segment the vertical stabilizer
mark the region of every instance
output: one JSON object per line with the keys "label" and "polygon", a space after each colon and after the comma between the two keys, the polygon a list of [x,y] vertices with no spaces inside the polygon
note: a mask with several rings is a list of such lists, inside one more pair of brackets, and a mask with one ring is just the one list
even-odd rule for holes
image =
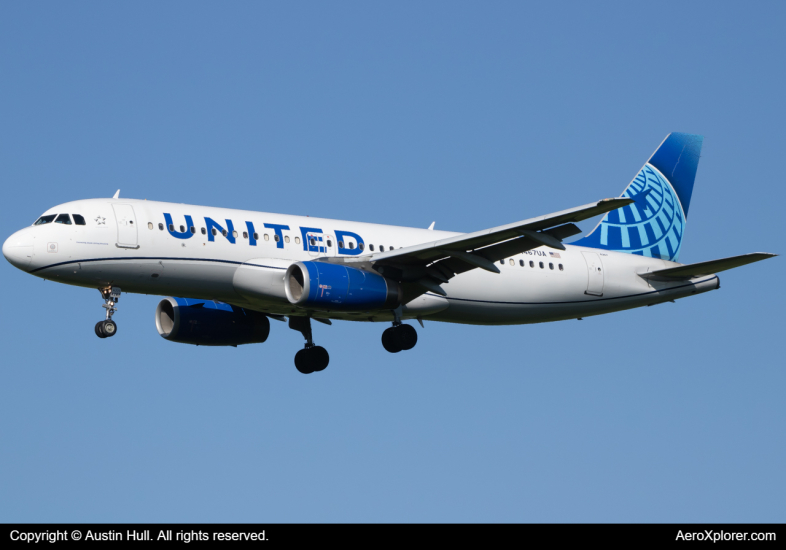
{"label": "vertical stabilizer", "polygon": [[677,261],[681,247],[703,139],[699,134],[670,133],[620,196],[634,199],[634,203],[608,213],[589,235],[571,244],[582,246],[636,254],[673,261]]}

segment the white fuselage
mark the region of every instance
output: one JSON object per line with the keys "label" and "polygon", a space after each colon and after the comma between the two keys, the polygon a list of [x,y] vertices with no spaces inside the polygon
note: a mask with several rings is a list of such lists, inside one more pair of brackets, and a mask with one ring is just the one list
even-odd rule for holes
{"label": "white fuselage", "polygon": [[[306,261],[328,256],[361,257],[374,251],[402,248],[453,236],[459,233],[288,215],[128,199],[92,199],[66,203],[50,209],[45,214],[78,214],[84,217],[87,225],[44,224],[23,229],[5,241],[3,252],[12,264],[36,276],[62,283],[94,288],[121,287],[123,292],[178,296],[217,300],[276,315],[306,314],[287,301],[282,282],[287,266],[296,261]],[[578,318],[664,302],[719,288],[716,274],[680,282],[648,281],[637,274],[680,264],[634,255],[567,245],[564,251],[542,247],[497,262],[499,275],[478,268],[458,275],[442,286],[447,297],[427,293],[404,305],[404,318],[421,317],[439,321],[472,324],[522,324]],[[365,321],[390,321],[392,312],[323,312],[310,312],[316,317]],[[165,214],[171,216],[171,230]]]}

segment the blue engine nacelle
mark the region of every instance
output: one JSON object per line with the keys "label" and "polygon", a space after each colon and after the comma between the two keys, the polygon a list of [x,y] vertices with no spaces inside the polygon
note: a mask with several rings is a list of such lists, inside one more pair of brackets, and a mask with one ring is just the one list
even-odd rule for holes
{"label": "blue engine nacelle", "polygon": [[159,303],[156,310],[156,327],[161,337],[174,342],[208,346],[234,346],[253,343],[262,343],[267,339],[270,329],[269,319],[264,314],[223,303],[206,300],[179,298],[166,298]]}
{"label": "blue engine nacelle", "polygon": [[293,263],[287,270],[284,278],[285,292],[290,303],[303,307],[311,307],[315,309],[341,311],[358,311],[386,309],[394,309],[400,305],[402,293],[398,284],[376,273],[339,264],[313,261]]}

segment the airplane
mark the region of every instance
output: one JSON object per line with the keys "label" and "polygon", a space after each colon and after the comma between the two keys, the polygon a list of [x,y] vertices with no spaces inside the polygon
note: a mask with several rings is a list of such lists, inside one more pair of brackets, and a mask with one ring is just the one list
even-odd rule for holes
{"label": "airplane", "polygon": [[[570,320],[673,301],[720,288],[719,272],[776,256],[768,253],[755,253],[685,265],[678,263],[703,139],[699,134],[670,133],[619,197],[470,233],[461,233],[415,228],[120,198],[79,200],[51,207],[32,224],[8,237],[1,252],[12,265],[35,276],[62,283],[100,290],[106,317],[94,326],[98,338],[114,337],[118,328],[113,318],[122,292],[168,296],[155,309],[157,332],[168,341],[205,346],[234,346],[267,341],[271,319],[288,322],[289,328],[301,332],[307,343],[294,357],[297,370],[305,374],[325,370],[330,360],[325,347],[314,345],[311,320],[330,325],[335,320],[392,323],[382,333],[382,347],[393,354],[414,348],[418,334],[409,320],[486,325],[508,325]],[[600,215],[604,216],[590,233],[569,245],[562,241],[582,233],[575,223]]]}

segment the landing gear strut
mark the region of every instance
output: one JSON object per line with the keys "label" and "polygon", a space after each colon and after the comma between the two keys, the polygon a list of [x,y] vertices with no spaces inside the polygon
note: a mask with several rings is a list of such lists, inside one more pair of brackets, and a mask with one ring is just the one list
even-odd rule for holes
{"label": "landing gear strut", "polygon": [[305,349],[298,351],[295,357],[295,365],[298,371],[304,374],[308,374],[324,370],[328,366],[329,360],[329,355],[326,349],[313,343],[310,317],[303,317],[289,316],[289,327],[294,330],[301,332],[306,340]]}
{"label": "landing gear strut", "polygon": [[117,331],[117,325],[112,319],[113,314],[117,311],[116,304],[119,300],[122,290],[118,287],[108,287],[103,289],[99,289],[105,302],[102,307],[106,308],[106,319],[98,322],[95,326],[95,333],[100,338],[107,338],[115,335]]}
{"label": "landing gear strut", "polygon": [[410,325],[406,324],[402,324],[399,310],[394,310],[394,319],[393,326],[385,330],[382,335],[382,343],[384,348],[391,353],[397,353],[404,350],[410,350],[417,344],[417,331]]}

